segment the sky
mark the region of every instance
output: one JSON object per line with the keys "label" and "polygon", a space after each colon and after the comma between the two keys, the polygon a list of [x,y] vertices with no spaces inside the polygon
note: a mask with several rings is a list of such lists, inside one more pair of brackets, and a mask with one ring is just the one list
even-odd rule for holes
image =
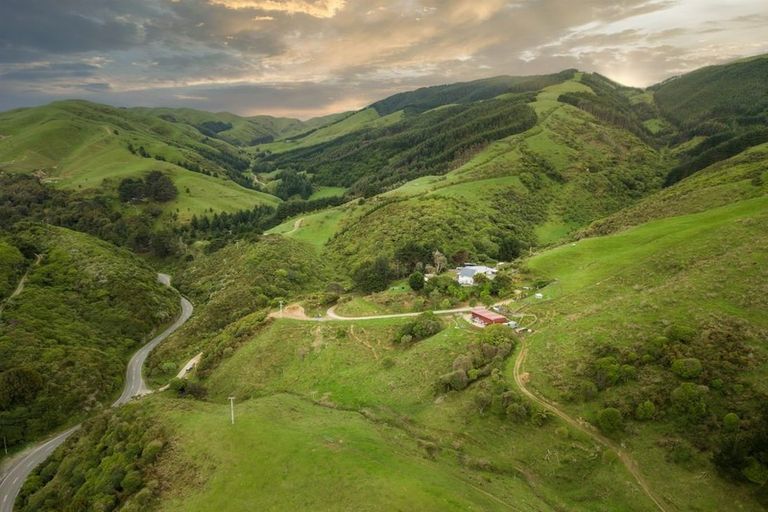
{"label": "sky", "polygon": [[157,106],[186,107],[248,115],[268,114],[303,118],[357,109],[394,93],[419,87],[503,75],[547,74],[569,68],[596,71],[627,85],[646,86],[686,71],[768,51],[768,0],[173,0],[1,0],[0,5],[0,110],[43,104],[59,99],[78,98],[122,106]]}

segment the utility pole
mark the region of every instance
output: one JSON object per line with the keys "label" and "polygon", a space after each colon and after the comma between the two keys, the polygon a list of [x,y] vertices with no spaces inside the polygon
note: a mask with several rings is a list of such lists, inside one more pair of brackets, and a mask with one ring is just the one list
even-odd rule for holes
{"label": "utility pole", "polygon": [[234,401],[235,397],[231,396],[227,398],[229,398],[231,411],[231,423],[233,426],[235,421],[234,418]]}
{"label": "utility pole", "polygon": [[279,301],[280,313],[280,317],[283,318],[283,301],[281,300]]}

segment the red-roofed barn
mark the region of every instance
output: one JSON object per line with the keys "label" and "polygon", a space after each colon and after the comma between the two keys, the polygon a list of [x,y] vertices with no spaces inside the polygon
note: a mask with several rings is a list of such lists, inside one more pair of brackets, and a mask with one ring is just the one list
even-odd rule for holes
{"label": "red-roofed barn", "polygon": [[498,324],[505,324],[508,320],[507,318],[501,315],[483,308],[472,309],[471,313],[473,322],[475,322],[483,325]]}

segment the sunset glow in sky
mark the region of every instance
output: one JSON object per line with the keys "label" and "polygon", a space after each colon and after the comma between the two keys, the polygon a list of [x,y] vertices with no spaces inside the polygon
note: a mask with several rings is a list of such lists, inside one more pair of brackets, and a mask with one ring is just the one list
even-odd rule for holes
{"label": "sunset glow in sky", "polygon": [[628,85],[644,86],[695,68],[768,51],[768,0],[405,0],[4,0],[0,5],[0,110],[35,105],[62,98],[81,98],[118,105],[180,106],[248,115],[265,114],[306,117],[359,108],[392,93],[423,86],[501,75],[549,74],[569,67],[599,72]]}

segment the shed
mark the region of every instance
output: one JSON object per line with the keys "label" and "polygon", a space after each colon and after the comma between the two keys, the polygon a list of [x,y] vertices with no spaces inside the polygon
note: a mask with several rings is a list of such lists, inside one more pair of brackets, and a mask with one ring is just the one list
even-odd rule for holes
{"label": "shed", "polygon": [[483,308],[472,309],[471,314],[473,322],[484,325],[497,324],[503,324],[509,321],[508,319],[502,315],[496,313]]}

